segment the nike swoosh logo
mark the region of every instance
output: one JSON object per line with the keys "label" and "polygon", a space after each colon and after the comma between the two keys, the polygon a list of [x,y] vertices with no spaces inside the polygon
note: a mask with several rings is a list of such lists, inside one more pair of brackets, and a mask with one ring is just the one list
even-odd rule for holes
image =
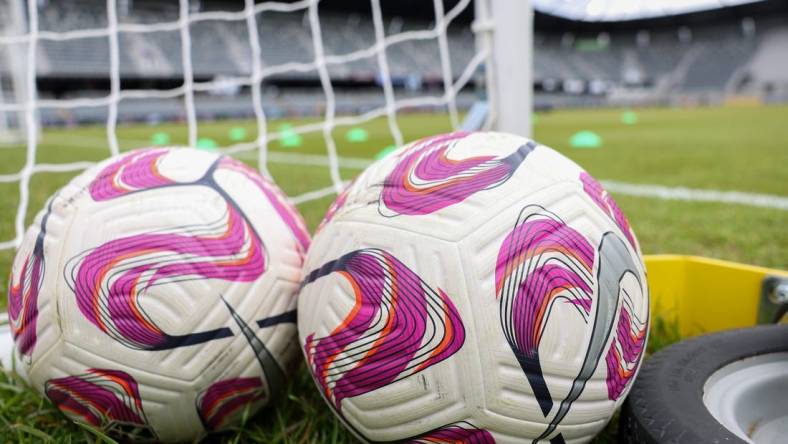
{"label": "nike swoosh logo", "polygon": [[567,414],[572,403],[579,398],[587,382],[592,376],[598,365],[608,340],[612,331],[621,291],[620,283],[626,273],[631,273],[639,280],[636,270],[638,269],[626,245],[618,236],[611,232],[603,234],[598,255],[600,262],[597,275],[598,287],[598,294],[596,300],[596,313],[591,338],[581,370],[573,382],[570,391],[560,405],[558,411],[548,427],[534,442],[544,439],[552,433]]}
{"label": "nike swoosh logo", "polygon": [[223,301],[251,347],[254,351],[263,371],[268,388],[272,398],[276,397],[283,392],[285,385],[285,375],[283,370],[263,343],[249,326],[237,313],[229,303],[222,297]]}

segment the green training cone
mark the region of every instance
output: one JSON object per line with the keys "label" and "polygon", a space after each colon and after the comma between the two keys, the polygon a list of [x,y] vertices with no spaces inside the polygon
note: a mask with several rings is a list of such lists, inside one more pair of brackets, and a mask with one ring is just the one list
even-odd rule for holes
{"label": "green training cone", "polygon": [[621,122],[627,125],[633,125],[637,123],[638,121],[638,115],[634,111],[628,110],[629,111],[624,111],[621,115]]}
{"label": "green training cone", "polygon": [[154,145],[167,145],[169,144],[171,139],[170,138],[169,134],[165,132],[155,132],[151,137],[151,143]]}
{"label": "green training cone", "polygon": [[398,147],[394,145],[390,145],[384,148],[374,156],[374,159],[377,160],[382,159],[386,157],[396,150]]}
{"label": "green training cone", "polygon": [[358,143],[365,142],[369,140],[369,135],[367,131],[363,128],[359,127],[355,127],[350,129],[346,132],[345,137],[348,142],[354,143]]}
{"label": "green training cone", "polygon": [[570,138],[570,146],[573,148],[598,148],[602,146],[602,140],[600,136],[594,132],[588,130],[584,130],[576,133]]}
{"label": "green training cone", "polygon": [[234,127],[229,130],[228,135],[229,139],[234,142],[238,142],[244,140],[247,136],[247,132],[245,128],[241,127]]}
{"label": "green training cone", "polygon": [[197,148],[203,150],[216,150],[218,146],[217,142],[210,138],[199,138],[197,142]]}

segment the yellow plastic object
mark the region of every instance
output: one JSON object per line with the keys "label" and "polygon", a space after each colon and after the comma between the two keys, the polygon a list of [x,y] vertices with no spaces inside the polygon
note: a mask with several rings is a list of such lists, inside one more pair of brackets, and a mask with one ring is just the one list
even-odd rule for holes
{"label": "yellow plastic object", "polygon": [[645,260],[650,290],[652,315],[661,317],[667,321],[678,321],[679,331],[683,337],[729,329],[756,325],[762,282],[766,276],[788,276],[788,271],[778,270],[695,256],[671,255],[645,255]]}

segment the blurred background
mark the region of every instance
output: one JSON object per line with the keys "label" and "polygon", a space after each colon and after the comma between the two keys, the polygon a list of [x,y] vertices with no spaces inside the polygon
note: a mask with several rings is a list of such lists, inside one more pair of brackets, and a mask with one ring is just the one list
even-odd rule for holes
{"label": "blurred background", "polygon": [[[788,4],[782,0],[600,1],[542,1],[534,0],[533,66],[534,100],[537,110],[586,107],[720,105],[733,102],[775,104],[788,102]],[[84,37],[67,40],[41,40],[36,51],[36,79],[39,99],[68,99],[106,96],[110,91],[110,41],[106,33],[86,31],[107,29],[109,22],[106,0],[38,0],[38,32],[85,31]],[[282,66],[264,77],[262,95],[266,114],[271,117],[323,116],[325,97],[318,70],[308,64],[315,59],[310,21],[304,7],[287,12],[263,11],[256,20],[262,67]],[[119,85],[122,90],[169,89],[183,84],[184,73],[182,36],[178,25],[180,10],[178,1],[118,0],[116,15],[118,25],[153,25],[135,32],[117,32]],[[205,19],[190,24],[191,72],[195,82],[215,81],[211,87],[196,96],[197,116],[202,119],[253,118],[249,86],[232,82],[236,77],[252,75],[252,51],[246,20]],[[390,78],[397,96],[404,98],[443,89],[440,42],[436,37],[394,43],[386,49]],[[318,16],[325,54],[344,55],[367,48],[376,42],[369,0],[321,0]],[[358,114],[385,105],[377,58],[366,56],[349,62],[329,65],[328,73],[337,94],[337,114]],[[432,2],[407,0],[381,3],[386,36],[435,28],[435,9]],[[118,107],[118,121],[155,123],[186,118],[181,97],[130,100]],[[446,32],[451,71],[456,80],[475,54],[476,43],[471,24],[475,8],[468,6],[452,21]],[[44,107],[39,111],[42,125],[104,124],[108,110],[95,106],[71,108]],[[13,101],[13,65],[23,65],[26,43],[4,45],[3,101]],[[191,0],[189,12],[241,12],[245,6],[242,1]],[[24,1],[6,0],[2,11],[6,35],[25,32],[25,23],[13,23],[15,8],[27,23]],[[472,79],[457,95],[459,109],[468,110],[478,96],[479,79]],[[448,11],[459,2],[446,0],[444,10]],[[525,42],[509,42],[514,49]],[[297,62],[307,66],[287,68]]]}
{"label": "blurred background", "polygon": [[[788,6],[787,0],[305,0],[297,1],[209,0],[0,0],[0,287],[6,288],[14,250],[36,213],[59,187],[96,162],[123,151],[150,146],[190,146],[231,155],[269,174],[298,206],[313,231],[340,189],[370,164],[408,141],[453,130],[501,129],[529,136],[573,159],[599,179],[626,213],[645,254],[666,253],[698,255],[781,269],[788,268]],[[352,440],[314,394],[290,397],[287,407],[240,430],[228,440],[271,442],[348,442]],[[0,419],[15,426],[16,441],[46,433],[56,441],[70,440],[85,431],[59,420],[50,404],[38,401],[5,373],[0,374]],[[655,321],[649,351],[676,340]],[[597,442],[616,442],[615,420]],[[296,384],[312,386],[303,370]]]}
{"label": "blurred background", "polygon": [[571,157],[604,182],[629,216],[647,254],[665,252],[699,254],[780,268],[788,267],[788,171],[788,3],[782,0],[544,1],[521,2],[510,14],[492,11],[495,1],[336,0],[304,1],[0,0],[0,210],[0,269],[8,269],[14,248],[28,223],[50,194],[89,164],[121,151],[152,145],[189,145],[234,155],[268,172],[300,207],[311,227],[315,227],[338,190],[370,163],[406,141],[454,129],[503,129],[529,135]]}
{"label": "blurred background", "polygon": [[[788,172],[788,3],[782,0],[532,1],[533,10],[507,21],[515,29],[507,40],[489,1],[337,0],[284,2],[105,0],[0,0],[0,72],[0,204],[5,215],[0,223],[0,265],[6,269],[22,230],[47,197],[81,169],[116,152],[151,145],[189,145],[233,154],[267,171],[298,204],[313,228],[342,184],[401,143],[452,129],[500,128],[501,115],[515,123],[503,129],[529,135],[569,156],[605,182],[630,217],[647,253],[672,252],[702,254],[783,268],[788,264],[786,225]],[[522,106],[505,108],[506,99]]]}

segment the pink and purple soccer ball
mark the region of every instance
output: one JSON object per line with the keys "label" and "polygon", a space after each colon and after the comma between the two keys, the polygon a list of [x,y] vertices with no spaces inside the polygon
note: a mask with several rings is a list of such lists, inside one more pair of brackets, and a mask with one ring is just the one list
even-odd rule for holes
{"label": "pink and purple soccer ball", "polygon": [[300,215],[276,186],[240,161],[198,150],[161,148],[135,151],[107,160],[78,176],[51,198],[26,234],[13,265],[9,295],[9,312],[19,366],[31,384],[68,416],[123,439],[192,440],[209,431],[222,429],[266,404],[284,388],[286,376],[297,362],[295,308],[302,263],[310,238]]}
{"label": "pink and purple soccer ball", "polygon": [[509,134],[460,132],[422,139],[373,164],[339,196],[319,228],[308,253],[299,301],[298,326],[304,354],[318,390],[343,423],[358,437],[369,442],[462,442],[467,443],[586,442],[603,428],[626,395],[643,357],[649,320],[649,300],[644,267],[635,236],[621,210],[600,184],[574,163],[547,147]]}

